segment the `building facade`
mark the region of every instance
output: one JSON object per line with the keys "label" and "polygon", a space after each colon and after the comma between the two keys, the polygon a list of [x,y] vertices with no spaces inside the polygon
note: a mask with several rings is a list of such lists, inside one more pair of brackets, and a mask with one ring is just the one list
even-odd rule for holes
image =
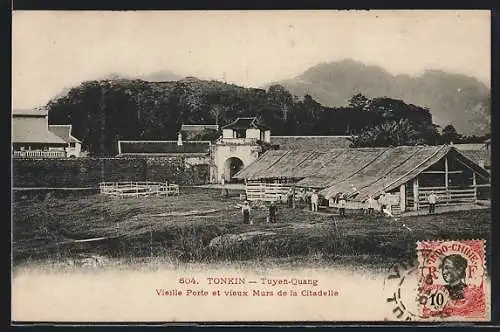
{"label": "building facade", "polygon": [[72,135],[72,125],[49,125],[49,130],[54,134],[65,141],[68,144],[65,148],[66,153],[66,157],[73,158],[77,158],[82,156],[81,141],[76,138]]}
{"label": "building facade", "polygon": [[487,170],[452,146],[405,146],[382,148],[349,148],[314,150],[297,149],[268,151],[248,167],[237,173],[234,177],[245,180],[248,200],[282,200],[291,188],[299,191],[315,189],[328,203],[329,207],[336,207],[338,195],[348,196],[348,208],[356,209],[363,208],[368,197],[377,199],[390,193],[391,203],[396,211],[418,210],[428,205],[427,198],[432,191],[438,196],[438,205],[465,204],[490,200],[490,175]]}
{"label": "building facade", "polygon": [[234,175],[242,169],[246,167],[259,158],[265,144],[270,144],[271,140],[271,132],[268,127],[258,122],[256,118],[237,118],[236,120],[222,128],[222,135],[215,143],[213,150],[214,173],[217,182],[230,182],[235,181]]}
{"label": "building facade", "polygon": [[49,130],[48,119],[48,115],[46,111],[41,109],[32,110],[14,111],[12,115],[12,145],[13,157],[18,158],[62,158],[66,157],[66,148],[69,146],[67,142]]}

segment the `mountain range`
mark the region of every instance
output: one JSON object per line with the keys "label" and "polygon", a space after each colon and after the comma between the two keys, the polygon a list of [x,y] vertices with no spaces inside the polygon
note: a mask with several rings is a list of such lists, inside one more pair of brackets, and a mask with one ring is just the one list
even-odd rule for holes
{"label": "mountain range", "polygon": [[404,100],[405,102],[430,109],[434,122],[442,127],[451,124],[462,134],[473,135],[480,135],[491,132],[491,122],[490,89],[476,78],[458,74],[453,74],[438,70],[428,70],[418,77],[406,75],[393,75],[381,67],[368,65],[352,60],[344,60],[337,62],[323,63],[312,67],[294,78],[272,83],[267,85],[278,84],[283,86],[294,95],[302,95],[309,94],[317,101],[326,106],[339,106],[346,105],[349,98],[355,94],[360,93],[369,97],[387,97]]}

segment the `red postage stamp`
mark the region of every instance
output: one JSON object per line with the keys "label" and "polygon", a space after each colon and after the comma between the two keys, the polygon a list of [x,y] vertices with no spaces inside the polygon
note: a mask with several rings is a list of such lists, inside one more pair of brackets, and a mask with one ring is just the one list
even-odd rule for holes
{"label": "red postage stamp", "polygon": [[417,243],[419,280],[418,293],[418,300],[421,318],[484,318],[486,310],[485,281],[486,262],[485,257],[485,240],[457,240],[455,241],[425,241]]}

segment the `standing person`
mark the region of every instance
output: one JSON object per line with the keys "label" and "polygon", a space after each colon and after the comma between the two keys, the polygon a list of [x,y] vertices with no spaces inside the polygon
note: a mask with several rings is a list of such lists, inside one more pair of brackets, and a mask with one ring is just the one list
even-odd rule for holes
{"label": "standing person", "polygon": [[387,202],[386,201],[386,196],[385,192],[382,192],[378,199],[378,204],[380,204],[380,212],[383,216],[385,211]]}
{"label": "standing person", "polygon": [[388,193],[385,195],[386,203],[386,209],[385,213],[391,217],[392,217],[392,208],[393,198],[392,194]]}
{"label": "standing person", "polygon": [[269,212],[268,219],[270,223],[276,223],[276,217],[277,207],[274,201],[271,201],[270,205],[269,206]]}
{"label": "standing person", "polygon": [[433,214],[435,211],[435,206],[438,198],[433,191],[431,191],[429,197],[428,195],[429,209],[429,214]]}
{"label": "standing person", "polygon": [[248,201],[245,201],[243,205],[241,206],[243,219],[243,223],[246,224],[251,224],[250,219],[250,210],[251,212],[250,206]]}
{"label": "standing person", "polygon": [[315,190],[314,189],[311,195],[311,208],[313,212],[318,212],[318,208],[319,198],[318,194]]}
{"label": "standing person", "polygon": [[298,205],[301,210],[304,206],[305,194],[304,189],[300,189],[297,195],[298,201]]}
{"label": "standing person", "polygon": [[341,193],[337,193],[335,196],[334,201],[335,204],[338,204],[340,199]]}
{"label": "standing person", "polygon": [[372,215],[374,211],[376,202],[371,195],[370,195],[367,200],[367,203],[368,215]]}
{"label": "standing person", "polygon": [[293,194],[293,190],[294,189],[290,188],[287,193],[286,198],[287,206],[289,207],[293,207],[293,198],[294,200]]}
{"label": "standing person", "polygon": [[311,207],[311,198],[312,194],[311,190],[307,189],[306,188],[305,195],[305,202],[307,209],[310,205]]}
{"label": "standing person", "polygon": [[342,195],[339,200],[339,213],[341,217],[345,217],[345,210],[347,203],[345,195]]}
{"label": "standing person", "polygon": [[221,175],[221,179],[220,181],[222,188],[221,192],[221,196],[225,197],[226,199],[229,196],[228,191],[228,190],[225,186],[225,180],[224,175]]}

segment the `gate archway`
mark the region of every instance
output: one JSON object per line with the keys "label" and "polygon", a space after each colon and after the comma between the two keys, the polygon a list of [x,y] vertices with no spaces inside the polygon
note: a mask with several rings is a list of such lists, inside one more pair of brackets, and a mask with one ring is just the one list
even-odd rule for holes
{"label": "gate archway", "polygon": [[233,176],[242,169],[244,165],[242,160],[240,158],[234,157],[230,157],[225,161],[224,168],[224,177],[226,182],[238,182],[237,180],[233,179]]}

